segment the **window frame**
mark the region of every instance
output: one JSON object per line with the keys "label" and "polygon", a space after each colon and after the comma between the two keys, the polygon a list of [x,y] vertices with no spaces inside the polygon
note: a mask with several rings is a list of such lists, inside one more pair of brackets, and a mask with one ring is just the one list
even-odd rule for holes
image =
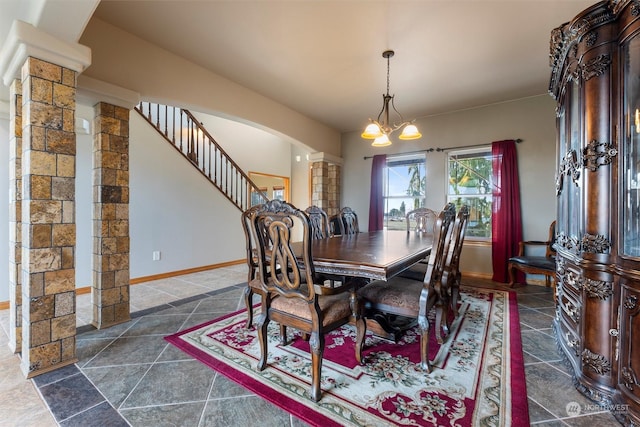
{"label": "window frame", "polygon": [[[489,144],[478,146],[447,150],[447,155],[445,159],[445,177],[444,181],[446,202],[455,202],[458,209],[461,204],[460,199],[474,199],[489,198],[489,206],[482,209],[488,212],[489,223],[488,226],[488,235],[483,236],[475,235],[473,230],[474,222],[474,217],[477,218],[478,209],[476,208],[477,204],[473,206],[469,206],[471,214],[465,239],[483,242],[490,242],[492,238],[491,230],[493,195],[493,163],[492,146]],[[451,161],[450,159],[455,156],[471,156],[476,154],[480,157],[484,157],[488,160],[491,167],[485,193],[456,194],[449,191],[451,187],[450,182],[451,173],[450,169]]]}
{"label": "window frame", "polygon": [[[406,230],[405,217],[406,213],[414,209],[414,206],[407,206],[405,203],[405,210],[401,216],[394,217],[395,221],[390,218],[389,200],[415,199],[419,198],[419,207],[424,207],[426,204],[427,189],[426,180],[427,171],[426,152],[412,153],[406,154],[400,153],[387,156],[383,173],[383,198],[384,202],[383,219],[383,229],[388,230]],[[401,166],[402,162],[408,165],[415,164],[421,164],[423,173],[420,180],[425,183],[420,185],[422,191],[421,195],[417,197],[404,194],[404,195],[397,194],[393,195],[389,195],[390,185],[390,169],[394,166]],[[389,227],[392,222],[393,226]]]}

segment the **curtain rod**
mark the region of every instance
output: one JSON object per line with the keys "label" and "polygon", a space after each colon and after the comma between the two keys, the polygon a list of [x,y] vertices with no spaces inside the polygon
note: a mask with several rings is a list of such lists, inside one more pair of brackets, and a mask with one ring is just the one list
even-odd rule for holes
{"label": "curtain rod", "polygon": [[[476,145],[457,146],[453,147],[441,148],[440,147],[414,151],[409,152],[397,153],[398,155],[413,154],[437,151],[438,152],[442,152],[455,149],[471,148],[476,147],[485,146],[488,144],[474,144]],[[524,141],[521,138],[515,139],[515,143],[520,143]],[[375,156],[364,156],[363,159],[365,160],[373,158]]]}
{"label": "curtain rod", "polygon": [[[414,151],[409,152],[395,153],[391,155],[405,155],[423,153],[428,152],[432,152],[436,150],[437,149],[431,148],[427,149]],[[364,156],[364,160],[370,159],[374,157],[375,156]]]}
{"label": "curtain rod", "polygon": [[[485,146],[488,144],[475,144],[473,145],[459,146],[442,148],[438,147],[434,151],[441,152],[456,149],[471,148]],[[514,140],[516,143],[520,143],[524,141],[523,140],[519,138]]]}

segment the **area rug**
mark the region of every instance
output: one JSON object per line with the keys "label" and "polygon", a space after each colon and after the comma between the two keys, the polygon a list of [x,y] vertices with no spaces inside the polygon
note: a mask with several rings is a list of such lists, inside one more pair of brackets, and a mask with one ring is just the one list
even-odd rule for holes
{"label": "area rug", "polygon": [[525,377],[516,296],[513,292],[464,287],[461,296],[460,314],[453,322],[450,333],[442,345],[438,345],[434,337],[430,342],[430,358],[433,362],[433,373],[427,374],[419,366],[419,335],[412,329],[397,344],[367,333],[364,352],[365,365],[357,364],[354,353],[355,328],[348,325],[327,335],[322,370],[322,399],[316,403],[309,399],[310,375],[309,343],[293,330],[289,330],[290,345],[281,347],[278,324],[270,323],[268,367],[261,372],[255,370],[260,353],[256,329],[245,330],[246,312],[239,311],[164,338],[170,343],[246,388],[313,426],[529,426],[529,420]]}

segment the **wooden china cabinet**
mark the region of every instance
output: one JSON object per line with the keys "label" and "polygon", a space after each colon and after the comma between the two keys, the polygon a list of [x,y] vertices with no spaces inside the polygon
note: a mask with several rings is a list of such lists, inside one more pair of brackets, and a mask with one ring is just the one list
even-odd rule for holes
{"label": "wooden china cabinet", "polygon": [[557,304],[554,328],[558,344],[570,363],[577,388],[588,397],[610,408],[618,420],[626,425],[640,425],[640,30],[640,0],[611,0],[600,2],[585,10],[569,22],[553,30],[551,36],[551,72],[550,92],[557,102],[557,175],[556,180],[557,208]]}

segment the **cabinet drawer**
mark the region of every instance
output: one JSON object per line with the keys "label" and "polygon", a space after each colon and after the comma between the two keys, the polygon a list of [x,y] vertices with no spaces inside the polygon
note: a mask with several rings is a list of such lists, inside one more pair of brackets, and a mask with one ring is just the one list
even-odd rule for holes
{"label": "cabinet drawer", "polygon": [[573,363],[575,364],[579,362],[581,350],[581,342],[576,330],[566,321],[564,317],[562,317],[557,321],[558,329],[558,340],[560,340],[562,347],[566,350],[567,356],[571,358]]}
{"label": "cabinet drawer", "polygon": [[567,324],[569,324],[574,331],[577,330],[579,324],[581,319],[582,309],[581,305],[576,299],[572,297],[570,293],[562,292],[559,296],[558,303],[560,307],[560,311],[559,312],[562,319],[564,319]]}
{"label": "cabinet drawer", "polygon": [[574,300],[579,301],[581,300],[582,291],[580,283],[580,277],[579,273],[571,269],[567,269],[566,273],[563,278],[562,282],[562,286],[565,293],[571,295]]}

